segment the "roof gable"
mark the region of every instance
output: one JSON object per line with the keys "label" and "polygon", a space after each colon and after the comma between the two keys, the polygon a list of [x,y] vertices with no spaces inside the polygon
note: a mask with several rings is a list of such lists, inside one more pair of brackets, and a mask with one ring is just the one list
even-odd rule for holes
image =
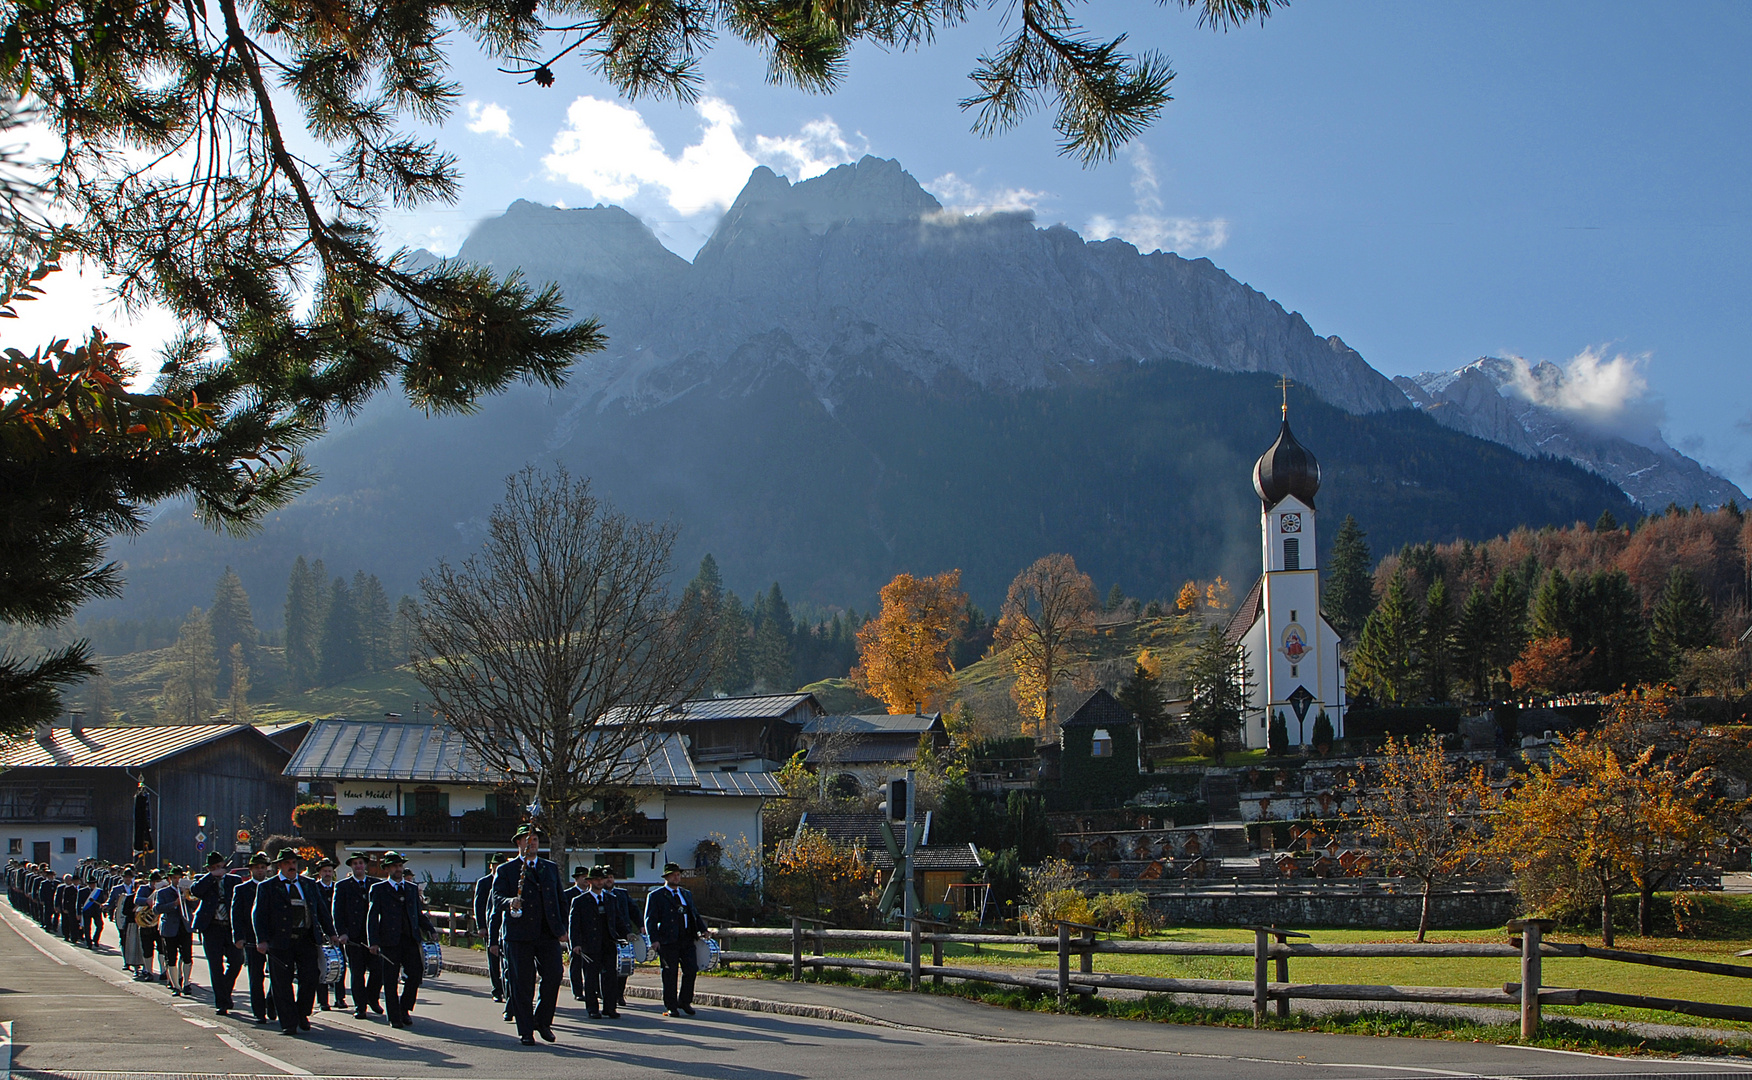
{"label": "roof gable", "polygon": [[1105,689],[1097,689],[1065,720],[1061,723],[1060,727],[1103,727],[1133,725],[1138,723],[1136,716]]}
{"label": "roof gable", "polygon": [[1262,574],[1255,582],[1225,627],[1223,635],[1225,643],[1231,646],[1237,645],[1263,614],[1263,590],[1264,578]]}

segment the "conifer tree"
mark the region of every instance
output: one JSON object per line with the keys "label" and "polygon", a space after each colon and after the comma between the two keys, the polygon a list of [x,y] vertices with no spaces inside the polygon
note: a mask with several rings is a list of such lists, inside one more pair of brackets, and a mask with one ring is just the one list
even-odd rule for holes
{"label": "conifer tree", "polygon": [[323,582],[300,555],[296,558],[290,573],[285,610],[285,655],[289,681],[294,691],[303,691],[317,685],[322,628],[322,604],[319,591],[324,588]]}
{"label": "conifer tree", "polygon": [[1404,573],[1398,570],[1391,579],[1381,602],[1367,619],[1352,659],[1352,679],[1384,704],[1400,704],[1412,699],[1418,691],[1417,668],[1412,655],[1417,646],[1421,620],[1409,593]]}
{"label": "conifer tree", "polygon": [[1245,648],[1227,643],[1219,627],[1211,626],[1200,642],[1188,672],[1192,698],[1186,717],[1194,729],[1211,736],[1213,747],[1213,759],[1220,765],[1223,759],[1225,742],[1232,737],[1238,737],[1252,687],[1253,672],[1247,665]]}
{"label": "conifer tree", "polygon": [[1636,684],[1649,675],[1650,633],[1643,616],[1643,607],[1627,574],[1619,569],[1589,575],[1574,584],[1573,604],[1574,618],[1570,637],[1577,657],[1586,658],[1586,688],[1610,693]]}
{"label": "conifer tree", "polygon": [[1651,635],[1655,652],[1666,674],[1673,672],[1682,654],[1687,651],[1708,648],[1716,643],[1715,612],[1695,574],[1685,567],[1675,566],[1670,571],[1663,591],[1653,613]]}
{"label": "conifer tree", "polygon": [[1493,684],[1491,668],[1497,619],[1491,605],[1490,595],[1484,588],[1475,586],[1465,599],[1452,633],[1452,672],[1467,689],[1473,700],[1486,700],[1492,696]]}
{"label": "conifer tree", "polygon": [[1146,744],[1160,738],[1165,720],[1164,696],[1159,679],[1161,668],[1160,660],[1147,649],[1143,649],[1135,659],[1131,674],[1115,696],[1118,701],[1139,720],[1143,739]]}
{"label": "conifer tree", "polygon": [[1115,582],[1111,587],[1103,603],[1103,613],[1111,613],[1117,611],[1124,603],[1126,596],[1120,584]]}
{"label": "conifer tree", "polygon": [[383,671],[392,666],[391,655],[392,614],[387,594],[377,577],[360,572],[355,573],[352,588],[362,652],[363,670],[371,672]]}
{"label": "conifer tree", "polygon": [[160,701],[160,712],[167,724],[198,724],[207,722],[215,709],[217,664],[210,627],[205,613],[196,607],[185,619],[176,642],[171,649],[167,664],[169,672]]}
{"label": "conifer tree", "polygon": [[1453,618],[1446,581],[1438,577],[1430,586],[1426,594],[1425,607],[1420,637],[1421,662],[1425,695],[1431,702],[1446,703],[1450,698],[1450,684],[1452,669],[1452,648]]}
{"label": "conifer tree", "polygon": [[354,596],[344,580],[337,577],[330,586],[319,652],[319,685],[330,686],[342,682],[363,670],[363,647],[357,607]]}
{"label": "conifer tree", "polygon": [[229,690],[227,706],[229,717],[232,723],[250,723],[252,716],[248,698],[250,687],[250,670],[242,645],[234,643],[229,650]]}
{"label": "conifer tree", "polygon": [[1289,748],[1287,728],[1287,719],[1282,710],[1278,710],[1271,718],[1268,727],[1267,755],[1274,757],[1281,757],[1289,754]]}
{"label": "conifer tree", "polygon": [[1526,582],[1517,574],[1505,569],[1495,578],[1490,595],[1490,608],[1493,619],[1489,664],[1490,676],[1495,686],[1507,684],[1509,667],[1519,658],[1528,641],[1528,588]]}
{"label": "conifer tree", "polygon": [[412,655],[416,630],[420,614],[418,602],[405,593],[398,601],[391,627],[389,665],[393,667],[406,664]]}
{"label": "conifer tree", "polygon": [[1366,535],[1360,528],[1353,515],[1347,515],[1338,531],[1327,567],[1321,607],[1329,622],[1345,641],[1356,643],[1375,604],[1374,587],[1370,571],[1372,556],[1365,540]]}
{"label": "conifer tree", "polygon": [[247,665],[252,659],[257,639],[248,597],[237,574],[227,565],[217,585],[213,604],[208,614],[218,664],[217,686],[228,687],[232,680],[233,646],[238,646]]}
{"label": "conifer tree", "polygon": [[754,678],[749,658],[750,648],[748,620],[741,600],[733,591],[725,590],[720,605],[711,653],[713,688],[726,693],[740,693],[748,689]]}
{"label": "conifer tree", "polygon": [[1575,623],[1573,590],[1570,581],[1561,569],[1554,567],[1545,577],[1534,597],[1532,605],[1532,637],[1537,638],[1574,638]]}

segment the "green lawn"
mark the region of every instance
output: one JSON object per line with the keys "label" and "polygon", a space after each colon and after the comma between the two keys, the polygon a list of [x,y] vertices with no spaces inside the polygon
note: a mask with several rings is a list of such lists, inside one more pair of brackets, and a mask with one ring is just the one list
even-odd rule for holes
{"label": "green lawn", "polygon": [[[1473,987],[1497,987],[1520,980],[1518,959],[1308,958],[1289,961],[1289,978],[1295,982]],[[1545,985],[1605,989],[1624,993],[1725,1004],[1745,1004],[1752,989],[1752,981],[1587,958],[1547,958],[1542,965]],[[1164,977],[1251,980],[1252,957],[1184,957],[1096,954],[1094,971]],[[1747,964],[1733,954],[1752,945],[1752,940],[1646,939],[1619,935],[1615,948],[1727,963]],[[969,946],[945,945],[945,964],[1046,970],[1056,967],[1056,955],[1021,946]],[[1599,1005],[1547,1008],[1548,1015],[1573,1015],[1752,1031],[1752,1024],[1712,1020],[1673,1013]],[[1405,942],[1414,940],[1416,934],[1358,930],[1321,930],[1309,932],[1313,943]],[[1154,935],[1153,940],[1181,941],[1252,942],[1253,932],[1232,928],[1185,928]],[[1431,932],[1429,941],[1507,943],[1507,935],[1501,930]],[[1600,945],[1599,937],[1559,933],[1547,940]],[[898,955],[899,949],[871,948],[848,954],[882,959]],[[785,951],[773,943],[762,943],[760,950]]]}

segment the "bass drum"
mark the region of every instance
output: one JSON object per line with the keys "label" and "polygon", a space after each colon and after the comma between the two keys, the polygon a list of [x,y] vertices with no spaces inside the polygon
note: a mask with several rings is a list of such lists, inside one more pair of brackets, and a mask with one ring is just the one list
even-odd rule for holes
{"label": "bass drum", "polygon": [[651,957],[652,953],[648,937],[642,934],[636,934],[631,937],[629,942],[632,952],[634,962],[640,964],[647,962]]}
{"label": "bass drum", "polygon": [[343,950],[339,946],[323,945],[321,952],[321,983],[331,985],[340,983],[344,974],[345,966]]}
{"label": "bass drum", "polygon": [[435,942],[427,942],[422,945],[423,971],[424,978],[428,979],[437,977],[443,970],[441,946]]}
{"label": "bass drum", "polygon": [[705,972],[713,970],[719,965],[721,949],[717,941],[709,938],[702,938],[695,941],[696,958],[698,971]]}
{"label": "bass drum", "polygon": [[626,978],[632,976],[636,962],[634,945],[630,941],[625,944],[619,945],[617,949],[617,973],[619,977]]}

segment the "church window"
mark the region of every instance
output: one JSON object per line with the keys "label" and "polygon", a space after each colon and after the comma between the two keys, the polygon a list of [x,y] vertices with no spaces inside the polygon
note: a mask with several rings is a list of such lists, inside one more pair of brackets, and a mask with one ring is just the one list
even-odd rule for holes
{"label": "church window", "polygon": [[1290,622],[1299,622],[1297,609],[1291,609],[1290,616]]}
{"label": "church window", "polygon": [[1106,729],[1096,729],[1093,734],[1092,745],[1092,757],[1113,757],[1113,742],[1110,732]]}
{"label": "church window", "polygon": [[1300,570],[1299,549],[1299,538],[1292,537],[1284,540],[1284,565],[1287,570]]}

